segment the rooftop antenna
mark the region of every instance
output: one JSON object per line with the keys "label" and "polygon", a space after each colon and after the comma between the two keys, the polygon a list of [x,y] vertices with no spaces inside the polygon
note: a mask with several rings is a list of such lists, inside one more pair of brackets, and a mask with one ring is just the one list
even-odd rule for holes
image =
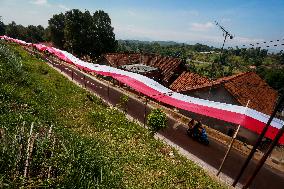
{"label": "rooftop antenna", "polygon": [[231,33],[228,32],[230,31],[228,31],[216,21],[215,22],[215,23],[223,32],[224,39],[221,50],[220,58],[221,58],[223,51],[225,43],[228,37],[231,39],[235,38],[234,37]]}
{"label": "rooftop antenna", "polygon": [[[231,39],[235,38],[234,37],[233,35],[222,26],[216,21],[215,20],[215,24],[222,30],[224,38],[223,43],[222,45],[219,60],[220,58],[220,66],[222,63],[222,59],[224,47],[226,41],[228,37]],[[207,99],[209,100],[211,92],[211,90],[213,82],[213,77],[214,71],[217,71],[215,70],[214,69],[214,62],[212,62],[211,67],[211,78],[210,78],[212,83],[210,87]],[[224,76],[224,73],[223,74]]]}

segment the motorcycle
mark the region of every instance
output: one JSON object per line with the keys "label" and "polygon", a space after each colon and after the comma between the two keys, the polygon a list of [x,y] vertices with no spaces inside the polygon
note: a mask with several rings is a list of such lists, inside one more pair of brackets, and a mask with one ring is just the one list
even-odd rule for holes
{"label": "motorcycle", "polygon": [[205,128],[201,127],[203,128],[199,128],[191,127],[193,128],[188,128],[187,131],[187,135],[194,139],[194,140],[198,140],[201,144],[202,143],[206,145],[209,145],[209,142]]}

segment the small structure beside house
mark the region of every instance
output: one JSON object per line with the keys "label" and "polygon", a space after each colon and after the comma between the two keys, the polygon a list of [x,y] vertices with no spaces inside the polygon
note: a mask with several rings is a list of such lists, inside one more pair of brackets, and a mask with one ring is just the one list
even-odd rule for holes
{"label": "small structure beside house", "polygon": [[160,80],[158,79],[163,77],[162,76],[159,69],[154,67],[149,66],[142,64],[132,64],[128,65],[124,65],[120,66],[121,69],[132,72],[136,73],[141,74],[155,80]]}
{"label": "small structure beside house", "polygon": [[[212,81],[206,78],[193,73],[188,72],[184,72],[171,84],[170,88],[175,91],[195,97],[220,102],[237,105],[245,106],[250,99],[249,107],[263,113],[270,115],[272,112],[278,95],[276,91],[272,88],[254,72],[250,72],[242,73],[227,77],[222,78]],[[220,131],[227,134],[236,127],[236,125],[212,118],[180,110],[180,112],[195,119],[202,121],[203,123]],[[244,140],[249,143],[254,143],[258,135],[244,128],[242,128],[239,133],[240,139]]]}
{"label": "small structure beside house", "polygon": [[[130,53],[109,53],[104,55],[99,62],[100,64],[111,65],[109,66],[120,68],[142,74],[147,76],[151,75],[151,78],[167,86],[168,86],[181,74],[183,70],[182,65],[182,59],[170,57],[152,54]],[[138,69],[144,67],[144,71],[137,71]],[[149,70],[150,66],[151,67],[151,74],[145,70]],[[134,66],[127,66],[132,65]]]}

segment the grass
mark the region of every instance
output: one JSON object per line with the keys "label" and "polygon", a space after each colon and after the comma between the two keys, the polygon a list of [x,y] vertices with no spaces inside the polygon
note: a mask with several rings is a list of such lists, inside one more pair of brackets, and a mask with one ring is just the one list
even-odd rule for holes
{"label": "grass", "polygon": [[[199,167],[179,154],[173,149],[154,139],[149,131],[126,119],[124,114],[103,104],[101,100],[75,85],[40,60],[30,56],[21,47],[0,42],[0,126],[2,133],[0,131],[0,187],[11,188],[29,187],[74,188],[221,188],[225,187],[213,180]],[[34,146],[31,155],[28,176],[24,176],[25,165],[29,138],[35,138]],[[34,127],[32,137],[28,134],[32,123]],[[52,124],[52,136],[48,135]]]}

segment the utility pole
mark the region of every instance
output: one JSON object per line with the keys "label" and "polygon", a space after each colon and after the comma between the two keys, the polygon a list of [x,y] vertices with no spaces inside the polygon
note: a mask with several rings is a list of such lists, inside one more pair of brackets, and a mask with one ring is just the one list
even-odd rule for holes
{"label": "utility pole", "polygon": [[144,128],[146,126],[146,122],[147,110],[148,98],[149,97],[145,96],[145,100],[144,113]]}
{"label": "utility pole", "polygon": [[242,167],[239,173],[234,181],[232,185],[233,186],[235,187],[242,175],[249,163],[257,149],[257,148],[260,144],[264,136],[277,112],[280,107],[281,107],[283,102],[284,102],[284,95],[282,95],[278,101],[277,104],[274,109],[273,112],[270,117],[268,121],[264,127],[256,142],[253,147],[245,162]]}
{"label": "utility pole", "polygon": [[108,82],[107,89],[108,100],[110,100],[110,81],[106,81]]}
{"label": "utility pole", "polygon": [[84,82],[84,86],[86,89],[86,78],[85,73],[83,77]]}
{"label": "utility pole", "polygon": [[[234,134],[232,138],[226,153],[224,157],[220,166],[216,175],[218,176],[220,173],[223,167],[224,163],[226,160],[229,154],[229,152],[230,152],[234,142],[236,138],[240,128],[240,125],[238,125],[237,129]],[[250,100],[248,100],[245,108],[243,114],[245,113],[249,104]]]}
{"label": "utility pole", "polygon": [[257,174],[261,168],[272,151],[273,149],[277,144],[282,135],[283,135],[284,131],[284,124],[281,129],[278,132],[276,136],[270,145],[268,149],[265,154],[264,154],[262,158],[258,163],[255,170],[243,187],[243,189],[247,189],[250,185]]}

